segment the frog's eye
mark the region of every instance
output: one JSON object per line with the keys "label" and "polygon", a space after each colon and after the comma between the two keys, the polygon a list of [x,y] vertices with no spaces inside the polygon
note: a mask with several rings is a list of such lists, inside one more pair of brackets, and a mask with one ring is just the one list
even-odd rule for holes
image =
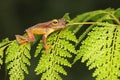
{"label": "frog's eye", "polygon": [[57,25],[58,24],[58,20],[56,19],[55,19],[52,21],[52,25]]}

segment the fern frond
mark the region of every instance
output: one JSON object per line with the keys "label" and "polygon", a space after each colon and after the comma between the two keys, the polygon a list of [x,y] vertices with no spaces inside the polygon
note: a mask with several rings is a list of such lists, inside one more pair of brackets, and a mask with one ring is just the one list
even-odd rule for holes
{"label": "fern frond", "polygon": [[34,57],[37,57],[43,48],[42,42],[41,39],[36,48],[36,49]]}
{"label": "fern frond", "polygon": [[8,38],[5,39],[1,41],[3,42],[0,42],[0,69],[2,64],[3,64],[3,59],[2,61],[3,57],[4,51],[6,48],[9,42]]}
{"label": "fern frond", "polygon": [[[67,58],[71,58],[72,57],[71,53],[76,53],[75,48],[71,42],[72,42],[76,43],[77,41],[76,37],[74,36],[72,32],[66,29],[67,30],[64,30],[60,32],[56,32],[50,35],[47,42],[48,42],[49,45],[52,45],[50,50],[49,50],[47,54],[42,50],[42,56],[41,56],[38,64],[35,70],[35,71],[37,75],[42,74],[41,80],[62,80],[62,79],[59,74],[60,73],[64,75],[67,75],[67,73],[64,69],[63,66],[71,67],[71,63],[67,60]],[[39,44],[38,47],[40,46]]]}
{"label": "fern frond", "polygon": [[8,79],[13,80],[24,80],[24,73],[28,74],[27,65],[29,66],[30,65],[30,61],[29,60],[31,57],[29,51],[30,53],[30,45],[28,44],[23,45],[19,45],[16,40],[14,42],[13,40],[11,44],[10,42],[10,44],[6,51],[6,60],[7,68],[9,71],[10,78]]}
{"label": "fern frond", "polygon": [[82,57],[82,62],[88,61],[87,62],[87,67],[88,65],[90,70],[91,69],[95,68],[95,72],[93,74],[94,77],[97,76],[96,80],[117,80],[120,75],[119,76],[120,69],[119,71],[120,65],[120,59],[119,61],[120,53],[119,55],[120,51],[120,40],[119,42],[120,36],[120,28],[117,28],[120,26],[116,27],[114,27],[108,26],[110,27],[104,26],[106,27],[97,27],[93,28],[92,32],[89,33],[89,35],[86,40],[82,42],[82,46],[80,48],[79,53],[76,58],[76,60],[81,58],[79,57]]}
{"label": "fern frond", "polygon": [[[119,16],[120,10],[118,9],[117,11],[108,9],[102,12],[106,13],[100,17],[102,18],[99,18],[100,15],[97,15],[96,18],[91,19],[98,23],[97,24],[91,25],[88,28],[90,27],[90,30],[86,32],[86,30],[82,35],[86,36],[86,38],[82,43],[79,50],[78,51],[76,58],[75,57],[74,62],[82,58],[82,62],[86,62],[86,65],[89,66],[89,70],[91,69],[95,69],[94,74],[93,72],[93,77],[96,77],[96,80],[118,80],[120,76],[119,71],[120,73],[120,58],[120,40],[120,28],[119,23],[120,25]],[[81,40],[80,41],[81,36],[80,35],[79,40],[80,42]]]}

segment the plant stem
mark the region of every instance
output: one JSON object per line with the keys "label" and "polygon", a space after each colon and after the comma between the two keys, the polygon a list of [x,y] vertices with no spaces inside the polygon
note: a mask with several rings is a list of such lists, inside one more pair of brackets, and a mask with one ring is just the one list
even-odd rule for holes
{"label": "plant stem", "polygon": [[71,23],[66,25],[74,25],[85,24],[97,24],[99,22],[79,22],[75,23]]}
{"label": "plant stem", "polygon": [[72,25],[79,25],[92,24],[102,25],[106,25],[110,24],[112,26],[120,26],[120,24],[113,24],[109,23],[105,24],[103,24],[107,22],[76,22],[78,23],[74,22],[76,23],[71,23],[67,24],[67,26]]}

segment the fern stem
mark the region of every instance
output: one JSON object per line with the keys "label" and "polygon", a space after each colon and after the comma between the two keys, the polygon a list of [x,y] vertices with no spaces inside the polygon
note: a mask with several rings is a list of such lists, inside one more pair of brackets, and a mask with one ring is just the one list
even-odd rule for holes
{"label": "fern stem", "polygon": [[86,25],[84,24],[90,24],[94,25],[94,24],[98,25],[102,25],[107,26],[108,24],[112,26],[119,26],[119,24],[117,25],[118,24],[113,24],[109,23],[105,24],[107,22],[79,22],[77,23],[73,23],[67,24],[67,26],[72,25],[84,25],[82,24]]}
{"label": "fern stem", "polygon": [[73,23],[67,24],[67,26],[70,25],[75,25],[86,24],[97,24],[99,22],[79,22],[77,23]]}
{"label": "fern stem", "polygon": [[55,71],[54,67],[56,63],[55,59],[56,53],[55,55],[56,51],[56,48],[55,50],[58,40],[59,42],[59,36],[60,32],[58,32],[58,37],[57,35],[55,42],[57,43],[54,43],[53,47],[52,45],[53,48],[51,52],[51,57],[50,61],[51,61],[50,69],[51,73],[50,80],[54,80],[55,76]]}
{"label": "fern stem", "polygon": [[112,75],[113,72],[112,67],[114,65],[113,62],[114,55],[115,53],[114,54],[115,46],[115,42],[117,34],[116,31],[117,33],[117,29],[115,28],[113,36],[113,38],[111,46],[111,56],[110,60],[111,64],[110,65],[110,69],[109,78],[112,79],[113,79],[112,77],[113,73]]}

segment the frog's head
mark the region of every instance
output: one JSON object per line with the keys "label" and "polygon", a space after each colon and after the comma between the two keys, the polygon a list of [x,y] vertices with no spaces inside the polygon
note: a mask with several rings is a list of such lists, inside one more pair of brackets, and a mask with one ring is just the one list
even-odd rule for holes
{"label": "frog's head", "polygon": [[58,19],[53,19],[51,23],[52,24],[52,28],[57,29],[64,29],[66,26],[66,22],[64,18],[59,19],[57,20]]}

